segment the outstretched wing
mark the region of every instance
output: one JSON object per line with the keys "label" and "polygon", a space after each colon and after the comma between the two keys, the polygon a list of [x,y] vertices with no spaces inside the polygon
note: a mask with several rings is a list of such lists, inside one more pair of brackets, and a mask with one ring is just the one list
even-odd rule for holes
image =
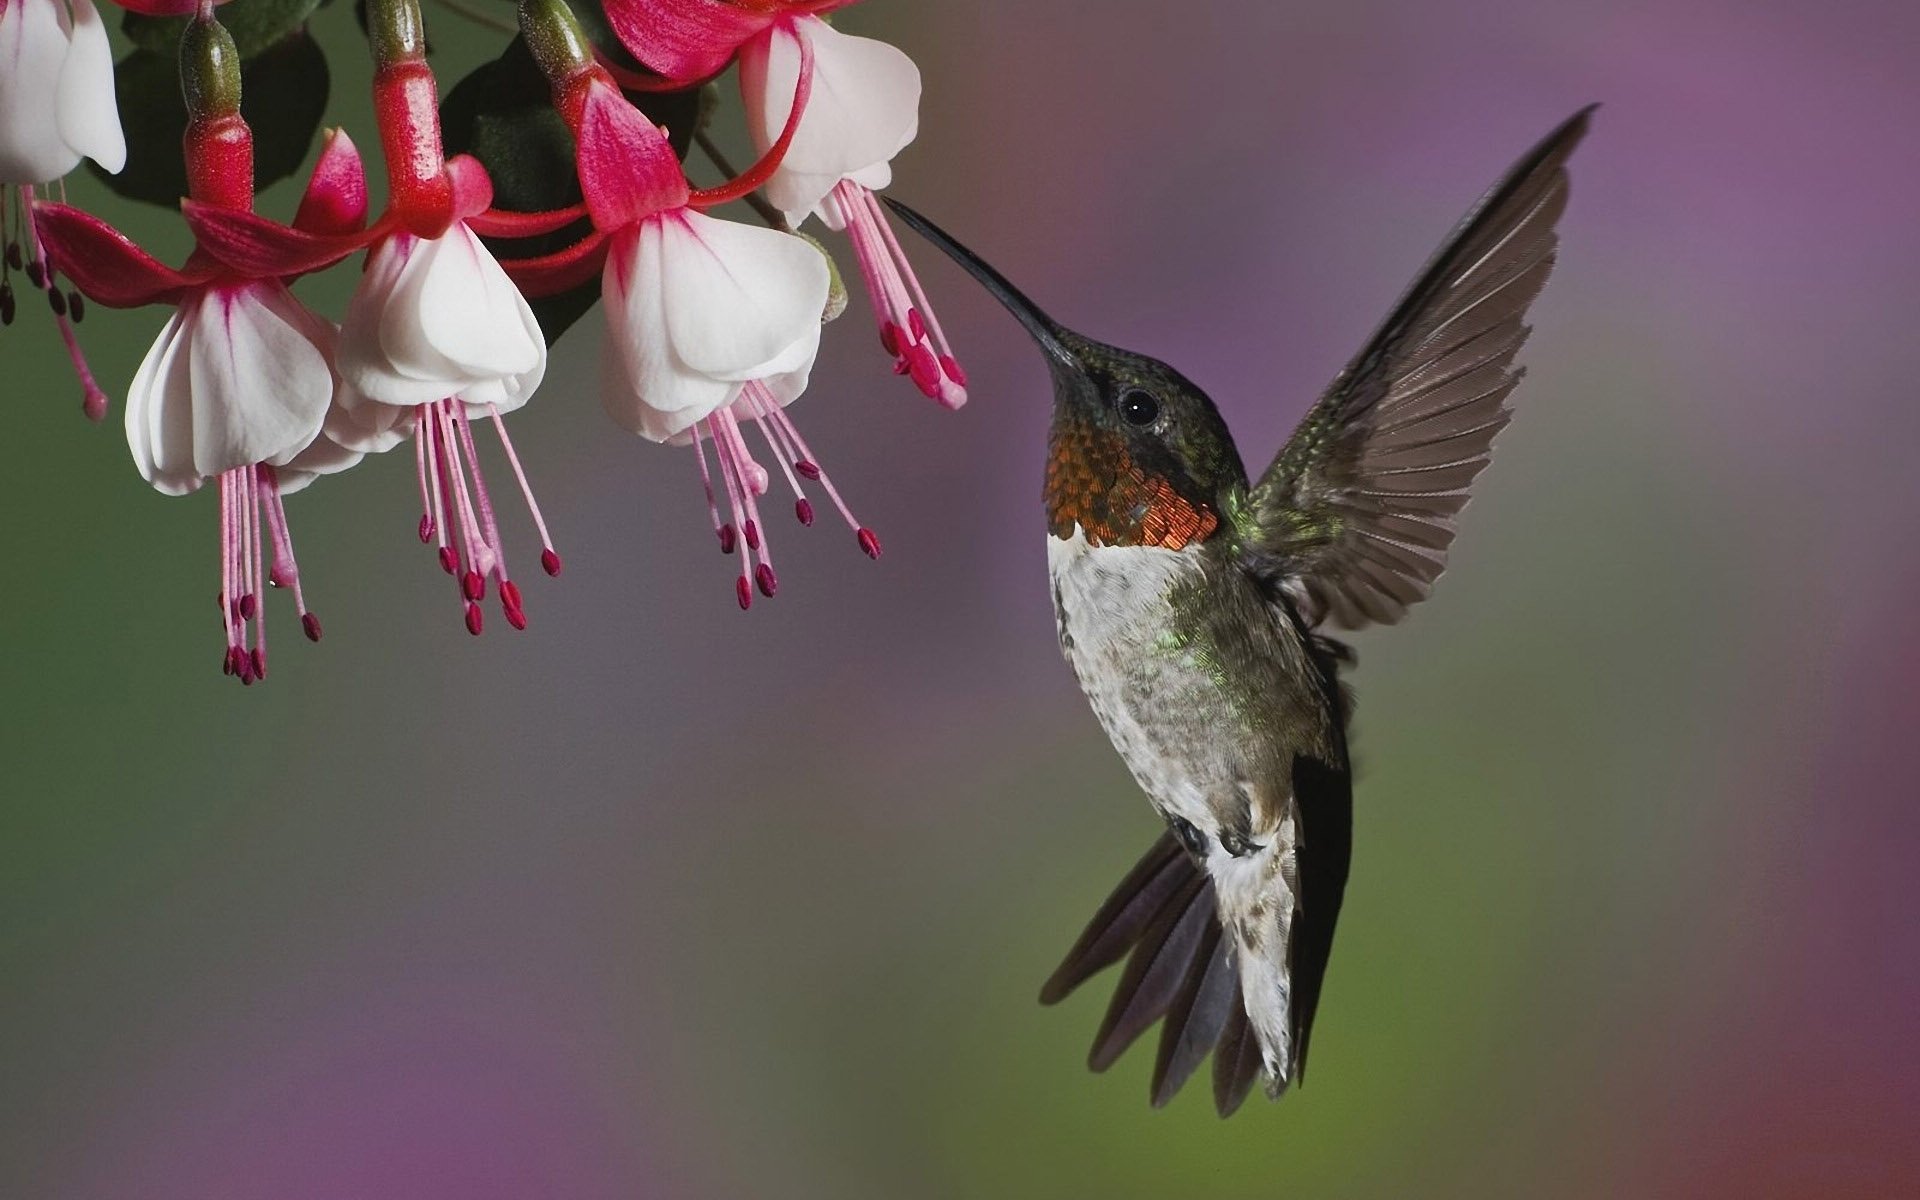
{"label": "outstretched wing", "polygon": [[1461,223],[1360,354],[1338,375],[1249,494],[1251,526],[1242,537],[1248,564],[1292,595],[1310,626],[1329,618],[1343,628],[1393,623],[1428,593],[1441,572],[1470,483],[1489,462],[1493,438],[1509,419],[1506,399],[1522,373],[1513,361],[1528,333],[1525,311],[1541,289],[1555,260],[1556,223],[1569,193],[1565,163],[1588,128],[1591,106],[1574,115],[1525,156]]}

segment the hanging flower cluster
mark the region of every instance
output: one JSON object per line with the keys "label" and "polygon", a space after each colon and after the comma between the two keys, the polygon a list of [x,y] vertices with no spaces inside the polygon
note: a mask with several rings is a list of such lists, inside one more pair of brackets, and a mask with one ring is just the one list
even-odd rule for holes
{"label": "hanging flower cluster", "polygon": [[[90,0],[0,0],[0,241],[0,323],[16,319],[15,273],[44,293],[96,421],[108,407],[73,334],[88,302],[118,308],[161,306],[170,311],[125,395],[126,436],[136,468],[158,491],[179,496],[217,482],[223,671],[248,684],[267,675],[267,591],[289,592],[305,637],[320,639],[295,560],[285,498],[313,481],[410,442],[420,499],[416,533],[449,577],[466,629],[480,635],[490,602],[516,630],[528,622],[496,500],[479,458],[476,426],[492,427],[539,542],[542,571],[558,576],[562,565],[505,424],[540,388],[551,340],[597,297],[605,324],[600,389],[606,414],[642,439],[691,447],[720,549],[739,561],[733,591],[741,609],[779,590],[764,506],[777,468],[799,524],[813,525],[815,488],[876,559],[881,543],[851,512],[788,412],[807,387],[825,323],[836,313],[837,274],[820,244],[795,232],[811,219],[848,236],[893,370],[947,409],[965,403],[965,377],[873,194],[916,133],[920,74],[897,48],[837,31],[822,14],[846,0],[605,0],[603,17],[621,45],[594,45],[566,0],[521,0],[519,47],[491,69],[537,69],[570,140],[578,198],[552,206],[496,193],[495,178],[521,179],[514,137],[494,137],[489,157],[449,153],[418,0],[368,0],[365,16],[388,201],[372,214],[361,153],[344,129],[329,132],[290,222],[255,212],[256,130],[242,110],[243,52],[207,0],[118,0],[141,23],[186,17],[178,45],[186,195],[175,198],[196,245],[180,266],[164,264],[100,218],[64,203],[60,179],[88,157],[109,173],[126,165],[108,36]],[[686,103],[681,129],[655,123],[649,99],[697,95],[733,65],[757,161],[737,176],[697,124],[707,105]],[[344,262],[358,266],[358,284],[337,323],[303,304],[290,285]],[[698,137],[728,181],[696,188],[680,161],[688,137]],[[714,210],[745,199],[763,223],[725,219]],[[553,133],[526,122],[527,153]]]}

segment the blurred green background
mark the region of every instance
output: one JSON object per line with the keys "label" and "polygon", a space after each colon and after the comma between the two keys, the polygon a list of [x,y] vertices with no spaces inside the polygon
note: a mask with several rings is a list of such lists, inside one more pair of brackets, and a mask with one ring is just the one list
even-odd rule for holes
{"label": "blurred green background", "polygon": [[[270,682],[244,691],[218,673],[214,497],[163,498],[139,481],[118,428],[119,400],[162,314],[91,312],[80,333],[116,409],[92,428],[38,298],[0,338],[16,465],[0,475],[0,547],[12,575],[0,607],[0,1195],[38,1200],[433,1197],[1866,1197],[1920,1195],[1920,937],[1913,738],[1920,727],[1914,302],[1920,275],[1912,6],[1834,3],[1109,3],[870,0],[840,22],[908,49],[928,81],[920,142],[897,163],[896,191],[968,239],[1070,325],[1172,359],[1219,400],[1249,459],[1263,461],[1469,202],[1527,145],[1582,102],[1606,102],[1577,159],[1560,267],[1536,311],[1527,382],[1438,593],[1405,626],[1360,638],[1356,863],[1305,1088],[1220,1123],[1199,1086],[1152,1113],[1139,1049],[1103,1078],[1083,1069],[1104,986],[1042,1010],[1037,984],[1157,828],[1054,648],[1037,493],[1047,408],[1043,368],[1016,328],[950,266],[914,249],[974,383],[968,408],[944,415],[888,374],[859,308],[835,328],[797,420],[888,553],[870,564],[835,527],[777,528],[783,592],[741,615],[687,454],[624,436],[597,409],[595,319],[561,342],[541,395],[513,426],[569,569],[524,583],[531,629],[468,638],[446,581],[416,541],[411,464],[390,455],[289,503],[323,645],[299,643],[281,609]],[[374,147],[352,18],[338,3],[314,22],[332,62],[336,120]],[[449,80],[494,53],[499,36],[430,7],[430,32]],[[125,223],[176,260],[185,236],[158,210]],[[353,278],[341,269],[302,290],[335,316]],[[534,539],[514,507],[509,536],[526,562]],[[284,219],[297,193],[283,184],[261,206]]]}

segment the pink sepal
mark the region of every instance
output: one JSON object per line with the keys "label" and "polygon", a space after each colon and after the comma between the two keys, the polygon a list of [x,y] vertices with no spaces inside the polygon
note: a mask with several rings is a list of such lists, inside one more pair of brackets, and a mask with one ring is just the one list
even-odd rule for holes
{"label": "pink sepal", "polygon": [[501,259],[500,266],[528,299],[557,294],[585,283],[601,270],[607,251],[606,236],[596,229],[580,242],[549,255],[525,259]]}
{"label": "pink sepal", "polygon": [[334,234],[317,234],[285,226],[256,214],[185,200],[181,209],[200,249],[237,274],[249,278],[289,277],[325,268],[367,245],[375,237],[373,231],[353,231]]}
{"label": "pink sepal", "polygon": [[691,194],[681,165],[666,137],[609,82],[600,77],[587,85],[576,128],[578,172],[587,208],[597,229],[611,231],[665,210],[683,207]]}
{"label": "pink sepal", "polygon": [[191,263],[188,271],[176,270],[158,261],[104,221],[71,206],[42,202],[34,204],[35,227],[57,268],[71,280],[87,298],[106,307],[125,308],[160,302],[173,303],[182,292],[205,283],[215,272]]}
{"label": "pink sepal", "polygon": [[717,73],[727,65],[739,47],[780,16],[779,8],[754,12],[722,0],[608,0],[604,7],[610,24],[623,45],[646,67],[673,80],[696,81]]}
{"label": "pink sepal", "polygon": [[465,220],[487,211],[492,206],[493,190],[490,178],[483,164],[471,155],[461,154],[446,160],[446,171],[453,188],[453,215],[455,220]]}
{"label": "pink sepal", "polygon": [[357,232],[365,227],[368,211],[368,192],[362,159],[355,145],[342,128],[331,132],[306,188],[293,221],[294,228],[313,234],[330,235]]}
{"label": "pink sepal", "polygon": [[491,209],[468,218],[468,226],[481,236],[515,239],[542,236],[559,230],[588,216],[585,204],[576,204],[562,209],[528,213],[497,209]]}

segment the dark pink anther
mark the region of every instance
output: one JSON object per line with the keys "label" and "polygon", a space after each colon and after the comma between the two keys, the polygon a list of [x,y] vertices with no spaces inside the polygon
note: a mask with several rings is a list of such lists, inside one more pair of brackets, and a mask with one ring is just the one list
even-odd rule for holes
{"label": "dark pink anther", "polygon": [[733,525],[729,522],[718,529],[718,539],[722,553],[729,555],[735,552],[737,540],[737,535]]}
{"label": "dark pink anther", "polygon": [[78,324],[83,321],[85,313],[85,307],[82,295],[76,290],[68,292],[68,305],[70,318],[73,323]]}
{"label": "dark pink anther", "polygon": [[250,652],[250,663],[254,677],[258,679],[265,679],[267,672],[264,650],[255,646]]}
{"label": "dark pink anther", "polygon": [[744,521],[743,530],[746,543],[750,550],[759,550],[762,544],[759,530],[756,522],[751,519]]}
{"label": "dark pink anther", "polygon": [[452,575],[457,573],[459,565],[459,553],[450,545],[440,547],[438,555],[440,565],[447,574]]}
{"label": "dark pink anther", "polygon": [[967,386],[968,378],[958,361],[951,355],[941,355],[938,361],[945,375],[956,384],[962,387]]}
{"label": "dark pink anther", "polygon": [[419,540],[424,544],[432,541],[436,531],[436,525],[431,514],[423,514],[419,522],[418,531]]}
{"label": "dark pink anther", "polygon": [[857,530],[857,538],[861,549],[869,558],[877,560],[881,555],[881,546],[876,534],[870,529],[863,527]]}
{"label": "dark pink anther", "polygon": [[65,317],[67,310],[67,303],[65,294],[57,287],[50,287],[47,292],[49,306],[56,317]]}
{"label": "dark pink anther", "polygon": [[253,593],[247,593],[240,597],[237,607],[239,619],[249,621],[254,618],[258,610],[258,603]]}
{"label": "dark pink anther", "polygon": [[478,636],[483,632],[484,621],[483,614],[478,604],[469,602],[466,606],[465,615],[465,624],[468,631],[471,635]]}
{"label": "dark pink anther", "polygon": [[879,334],[882,347],[891,356],[898,357],[900,353],[900,329],[894,322],[887,320],[880,325]]}
{"label": "dark pink anther", "polygon": [[26,275],[31,286],[37,289],[42,288],[46,282],[46,274],[43,262],[37,258],[28,262],[26,268]]}
{"label": "dark pink anther", "polygon": [[244,685],[250,685],[254,678],[251,660],[245,649],[235,647],[233,651],[235,667],[235,674]]}
{"label": "dark pink anther", "polygon": [[795,504],[795,514],[799,522],[804,526],[810,526],[814,523],[815,515],[810,501],[804,498],[799,498]]}
{"label": "dark pink anther", "polygon": [[817,481],[822,478],[822,470],[809,459],[801,458],[794,463],[796,471],[802,476],[810,481]]}
{"label": "dark pink anther", "polygon": [[10,285],[0,284],[0,326],[10,325],[14,320],[16,309],[16,302]]}
{"label": "dark pink anther", "polygon": [[752,589],[747,579],[739,576],[736,580],[736,595],[739,606],[743,611],[750,610],[752,602]]}
{"label": "dark pink anther", "polygon": [[931,351],[923,345],[915,345],[908,353],[908,360],[913,381],[930,398],[938,398],[941,378],[940,366]]}
{"label": "dark pink anther", "polygon": [[927,329],[921,314],[917,308],[911,308],[908,313],[909,325],[914,341],[919,343],[927,338]]}
{"label": "dark pink anther", "polygon": [[527,627],[527,619],[523,609],[518,607],[509,607],[504,609],[504,615],[510,626],[517,631],[524,631]]}
{"label": "dark pink anther", "polygon": [[897,358],[893,365],[893,373],[897,375],[907,375],[911,370],[911,365],[907,358]]}
{"label": "dark pink anther", "polygon": [[320,642],[322,635],[322,626],[316,615],[310,612],[301,615],[301,624],[306,637],[313,642]]}
{"label": "dark pink anther", "polygon": [[769,564],[761,563],[756,569],[756,579],[759,589],[763,595],[769,598],[774,597],[778,589],[777,577]]}
{"label": "dark pink anther", "polygon": [[464,575],[461,580],[462,593],[469,602],[477,602],[485,596],[485,585],[483,577],[476,571],[469,569]]}
{"label": "dark pink anther", "polygon": [[557,577],[562,571],[562,562],[560,556],[551,549],[543,549],[540,560],[542,567],[546,574]]}
{"label": "dark pink anther", "polygon": [[237,657],[239,652],[237,647],[229,646],[223,655],[222,673],[230,676],[237,674]]}
{"label": "dark pink anther", "polygon": [[503,607],[510,609],[521,609],[523,605],[521,592],[516,583],[511,580],[503,580],[499,586],[499,592]]}
{"label": "dark pink anther", "polygon": [[19,270],[23,265],[20,243],[16,241],[9,241],[5,249],[5,260],[10,269]]}

